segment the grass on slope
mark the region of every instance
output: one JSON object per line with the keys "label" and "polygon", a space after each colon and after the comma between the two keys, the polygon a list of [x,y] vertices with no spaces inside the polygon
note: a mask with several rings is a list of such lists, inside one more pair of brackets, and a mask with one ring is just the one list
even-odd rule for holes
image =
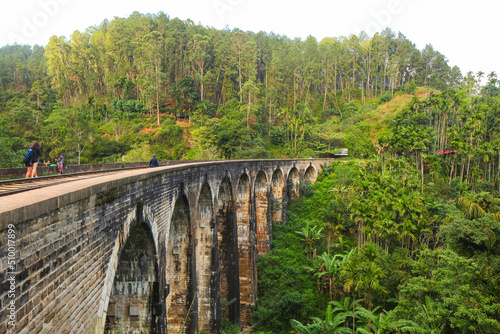
{"label": "grass on slope", "polygon": [[[377,109],[367,112],[366,118],[369,123],[369,137],[373,143],[376,143],[381,134],[388,130],[388,126],[393,117],[404,109],[412,99],[414,95],[403,93],[396,93],[394,98],[387,102],[379,105]],[[433,90],[426,87],[418,87],[415,94],[421,100],[426,98]]]}

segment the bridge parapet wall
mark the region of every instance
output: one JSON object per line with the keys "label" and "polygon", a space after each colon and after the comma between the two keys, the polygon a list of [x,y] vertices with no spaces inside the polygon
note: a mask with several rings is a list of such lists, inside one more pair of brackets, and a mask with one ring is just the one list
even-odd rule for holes
{"label": "bridge parapet wall", "polygon": [[[66,164],[64,166],[64,174],[94,171],[125,168],[149,168],[149,161],[144,162],[135,162],[113,163],[79,164],[81,165],[74,164],[70,165]],[[26,167],[16,167],[14,168],[0,168],[0,179],[13,179],[24,178],[26,173]],[[41,164],[37,168],[38,175],[49,175],[58,173],[56,165],[50,166]],[[203,161],[189,161],[174,160],[170,161],[159,161],[160,166],[173,166],[188,163],[192,163],[205,162]]]}

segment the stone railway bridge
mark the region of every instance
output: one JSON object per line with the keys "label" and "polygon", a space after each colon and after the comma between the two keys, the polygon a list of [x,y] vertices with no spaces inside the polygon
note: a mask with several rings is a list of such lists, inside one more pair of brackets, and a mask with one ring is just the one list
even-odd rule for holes
{"label": "stone railway bridge", "polygon": [[[321,164],[330,163],[330,159],[299,159],[295,160],[249,160],[191,163],[178,166],[128,171],[44,188],[0,198],[0,333],[101,333],[105,332],[130,333],[221,333],[221,319],[227,318],[244,328],[250,324],[250,308],[257,299],[256,256],[270,251],[272,221],[282,221],[283,205],[289,197],[298,196],[299,181],[315,182]],[[15,268],[8,268],[11,260],[15,261]]]}

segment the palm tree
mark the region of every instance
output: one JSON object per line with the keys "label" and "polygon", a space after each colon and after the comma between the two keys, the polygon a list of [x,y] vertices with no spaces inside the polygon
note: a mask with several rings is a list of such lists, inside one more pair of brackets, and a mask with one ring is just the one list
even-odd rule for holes
{"label": "palm tree", "polygon": [[334,256],[328,253],[324,253],[319,257],[323,262],[320,268],[323,271],[317,274],[318,278],[322,278],[325,282],[327,284],[330,298],[330,300],[334,299],[336,294],[334,283],[339,275],[342,262],[344,255],[338,254]]}
{"label": "palm tree", "polygon": [[357,313],[360,317],[366,319],[368,325],[364,328],[358,327],[358,332],[365,334],[371,333],[378,334],[388,334],[401,331],[402,332],[423,333],[425,330],[415,323],[409,320],[398,319],[395,310],[392,310],[388,312],[384,310],[378,314],[374,313],[378,310],[378,307],[371,311],[359,306]]}
{"label": "palm tree", "polygon": [[334,199],[330,201],[327,207],[323,211],[324,228],[326,236],[327,247],[327,251],[329,252],[332,241],[340,235],[340,231],[344,229],[342,222],[343,215],[340,201]]}
{"label": "palm tree", "polygon": [[468,219],[476,219],[480,218],[485,217],[487,213],[492,213],[497,216],[500,212],[500,199],[496,198],[488,192],[482,192],[478,194],[467,194],[463,196],[458,199],[458,206],[462,211]]}
{"label": "palm tree", "polygon": [[[357,257],[353,249],[345,259],[342,269],[341,277],[343,277],[345,281],[344,282],[344,290],[349,294],[352,290],[352,300],[355,300],[355,294],[357,287],[357,283],[359,279],[361,274],[359,268],[358,269],[359,263],[357,260]],[[355,333],[355,325],[356,321],[355,317],[356,313],[356,303],[354,302],[352,305],[353,309],[352,313],[353,317],[353,327],[352,332]]]}
{"label": "palm tree", "polygon": [[395,202],[393,207],[396,214],[394,218],[398,224],[398,228],[400,229],[398,237],[401,241],[401,247],[406,247],[410,250],[411,242],[416,239],[415,232],[415,225],[414,221],[418,221],[419,219],[423,219],[423,204],[421,198],[415,193],[407,194],[400,194],[399,198]]}
{"label": "palm tree", "polygon": [[370,310],[373,306],[373,301],[376,295],[381,294],[387,294],[387,290],[381,284],[381,280],[385,278],[386,276],[381,268],[373,262],[367,267],[365,267],[363,273],[361,274],[357,283],[357,289],[365,293],[365,302]]}
{"label": "palm tree", "polygon": [[376,222],[375,222],[374,226],[380,238],[384,239],[384,243],[385,249],[386,254],[389,254],[390,239],[391,235],[395,234],[395,224],[393,220],[392,222],[391,215],[392,217],[392,212],[387,211],[383,211],[378,213]]}
{"label": "palm tree", "polygon": [[351,202],[351,207],[354,211],[350,218],[354,218],[358,224],[358,249],[360,249],[364,243],[365,243],[366,239],[363,233],[364,225],[369,223],[371,218],[373,215],[373,208],[369,205],[363,200],[359,201],[360,200]]}
{"label": "palm tree", "polygon": [[343,252],[344,252],[344,246],[345,248],[348,244],[348,240],[342,237],[344,236],[340,235],[336,241],[333,245],[334,248],[340,247],[340,251]]}
{"label": "palm tree", "polygon": [[305,249],[308,259],[314,258],[316,253],[315,242],[321,238],[323,234],[323,229],[317,225],[313,225],[310,221],[306,221],[306,226],[301,229],[303,230],[296,232],[296,233],[304,237],[302,240],[306,241],[306,247]]}
{"label": "palm tree", "polygon": [[398,237],[401,241],[401,247],[405,247],[406,244],[408,250],[410,247],[411,242],[414,242],[416,237],[414,233],[415,229],[415,225],[413,223],[410,219],[405,219],[403,223],[399,225],[401,227],[401,231]]}
{"label": "palm tree", "polygon": [[384,257],[382,249],[376,244],[369,242],[364,245],[360,251],[359,258],[358,260],[360,264],[361,275],[359,277],[356,287],[357,291],[361,291],[365,296],[364,301],[370,310],[373,306],[374,297],[380,294],[386,294],[387,290],[381,284],[381,282],[386,276],[382,268]]}
{"label": "palm tree", "polygon": [[291,325],[294,330],[298,333],[309,334],[319,334],[322,332],[321,329],[321,325],[317,323],[309,324],[305,325],[298,321],[294,319],[291,320]]}
{"label": "palm tree", "polygon": [[415,227],[416,229],[416,235],[419,236],[418,245],[426,244],[428,248],[429,244],[429,243],[433,236],[433,232],[431,227],[434,220],[430,220],[420,219],[417,223]]}
{"label": "palm tree", "polygon": [[325,315],[325,319],[323,320],[317,317],[311,318],[314,323],[305,325],[298,321],[294,319],[291,320],[292,327],[300,333],[309,334],[325,334],[350,333],[350,329],[342,326],[345,321],[346,316],[340,314],[335,316],[332,307],[332,305],[328,305]]}
{"label": "palm tree", "polygon": [[352,310],[353,308],[354,310],[357,305],[359,308],[359,303],[361,299],[353,301],[353,303],[351,303],[351,299],[348,297],[343,297],[339,300],[334,300],[329,302],[330,305],[335,306],[331,313],[337,314],[337,312],[339,316],[344,316],[346,320],[345,323],[345,327],[348,327],[348,319],[350,318],[354,319]]}
{"label": "palm tree", "polygon": [[351,329],[345,328],[347,327],[342,326],[346,320],[346,316],[341,314],[334,315],[333,307],[329,304],[326,311],[323,332],[326,333],[332,333],[330,334],[339,333],[349,333]]}
{"label": "palm tree", "polygon": [[436,305],[432,299],[428,296],[425,296],[425,303],[418,302],[419,310],[417,318],[420,319],[420,324],[424,327],[427,334],[441,334],[447,322],[441,317],[436,309]]}

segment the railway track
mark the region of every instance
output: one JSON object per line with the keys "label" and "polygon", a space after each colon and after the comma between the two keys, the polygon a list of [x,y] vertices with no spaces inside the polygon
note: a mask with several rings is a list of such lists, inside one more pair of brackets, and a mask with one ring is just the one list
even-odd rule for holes
{"label": "railway track", "polygon": [[100,176],[106,174],[110,174],[128,170],[150,168],[148,167],[131,167],[129,168],[123,168],[103,170],[82,172],[59,175],[43,176],[34,178],[5,180],[0,181],[0,197],[22,192],[41,188],[75,181],[84,179],[88,179]]}

